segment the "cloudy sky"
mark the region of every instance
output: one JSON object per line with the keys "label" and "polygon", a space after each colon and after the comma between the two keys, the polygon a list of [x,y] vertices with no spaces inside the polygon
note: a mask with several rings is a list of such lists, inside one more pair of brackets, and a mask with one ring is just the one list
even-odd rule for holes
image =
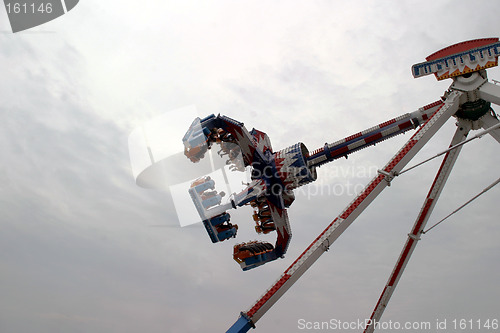
{"label": "cloudy sky", "polygon": [[[263,293],[355,195],[410,137],[406,134],[321,168],[318,183],[301,190],[289,212],[294,235],[286,258],[244,273],[232,259],[232,245],[259,237],[252,233],[250,210],[242,208],[231,215],[242,231],[237,239],[213,245],[201,224],[180,228],[171,193],[136,186],[129,156],[128,137],[137,127],[168,112],[193,105],[201,116],[222,113],[269,134],[274,148],[279,150],[300,141],[312,150],[439,99],[452,81],[437,81],[431,76],[413,80],[410,67],[435,51],[461,41],[486,37],[498,37],[500,4],[495,1],[253,1],[153,2],[84,0],[65,16],[27,31],[12,35],[5,10],[0,8],[0,154],[0,332],[222,332]],[[351,321],[368,319],[414,222],[440,161],[436,160],[397,179],[257,324],[257,332],[300,331],[297,321]],[[495,188],[422,239],[383,317],[384,321],[432,322],[457,319],[478,320],[498,319],[500,305],[499,228],[497,206],[500,189]],[[429,223],[436,222],[498,178],[498,144],[489,136],[465,146]],[[414,160],[419,161],[446,148],[456,127],[451,119]],[[181,138],[171,133],[164,145],[177,146]],[[490,79],[500,79],[499,67],[488,70]]]}

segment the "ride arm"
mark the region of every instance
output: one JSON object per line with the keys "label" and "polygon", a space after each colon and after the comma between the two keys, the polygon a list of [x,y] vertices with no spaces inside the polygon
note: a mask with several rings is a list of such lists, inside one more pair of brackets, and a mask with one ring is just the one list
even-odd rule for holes
{"label": "ride arm", "polygon": [[352,153],[362,149],[376,144],[397,135],[416,128],[427,120],[437,109],[443,105],[443,101],[437,101],[425,106],[414,112],[397,117],[373,127],[330,144],[326,144],[322,147],[312,152],[308,157],[308,167],[317,167],[334,160],[342,157],[346,157]]}
{"label": "ride arm", "polygon": [[274,223],[276,228],[277,234],[277,240],[275,246],[275,250],[277,257],[282,257],[286,252],[291,239],[292,234],[288,216],[286,209],[278,207],[268,201],[269,206]]}
{"label": "ride arm", "polygon": [[[484,116],[481,120],[482,120],[482,127],[486,130],[494,126],[498,126],[500,122],[496,116],[490,113]],[[500,143],[500,128],[498,128],[488,133],[496,140],[496,141]]]}
{"label": "ride arm", "polygon": [[243,123],[237,121],[223,115],[214,116],[213,114],[203,119],[197,118],[193,122],[183,138],[183,142],[185,147],[185,154],[191,161],[196,162],[203,158],[205,153],[211,146],[215,142],[227,142],[237,144],[241,152],[245,166],[252,165],[253,162],[259,162],[263,161],[263,152],[257,149],[254,136],[248,132]]}
{"label": "ride arm", "polygon": [[479,92],[479,97],[482,99],[500,106],[500,86],[489,82],[486,82],[480,86],[478,90]]}
{"label": "ride arm", "polygon": [[264,196],[258,196],[251,203],[261,217],[261,223],[256,229],[269,229],[277,231],[277,238],[274,248],[270,243],[261,241],[253,241],[239,244],[234,246],[234,258],[240,265],[244,271],[255,268],[284,256],[286,252],[291,239],[291,229],[286,209],[276,206],[273,202]]}

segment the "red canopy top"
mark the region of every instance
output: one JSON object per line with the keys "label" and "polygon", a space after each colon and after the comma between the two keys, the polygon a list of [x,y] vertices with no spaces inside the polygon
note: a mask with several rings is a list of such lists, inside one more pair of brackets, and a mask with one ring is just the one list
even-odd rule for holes
{"label": "red canopy top", "polygon": [[482,39],[478,39],[462,42],[449,46],[434,53],[430,55],[425,59],[428,61],[435,60],[441,58],[458,53],[463,52],[479,47],[488,45],[499,41],[499,38],[484,38]]}

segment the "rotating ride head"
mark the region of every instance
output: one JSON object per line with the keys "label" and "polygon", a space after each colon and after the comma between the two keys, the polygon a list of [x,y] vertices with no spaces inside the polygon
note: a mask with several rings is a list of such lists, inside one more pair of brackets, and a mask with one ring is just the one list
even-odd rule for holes
{"label": "rotating ride head", "polygon": [[245,171],[248,166],[251,170],[251,181],[243,191],[231,194],[229,203],[221,204],[225,194],[216,191],[214,180],[203,176],[192,183],[189,193],[213,243],[236,237],[238,226],[230,223],[230,215],[225,211],[246,205],[253,207],[253,219],[255,223],[255,229],[258,234],[267,234],[277,231],[277,240],[274,246],[267,242],[254,241],[234,246],[234,258],[241,266],[244,271],[284,256],[291,237],[291,231],[286,210],[294,200],[293,189],[316,180],[315,166],[308,166],[308,151],[304,144],[300,143],[274,153],[269,139],[266,134],[255,129],[248,132],[243,124],[227,117],[212,115],[203,119],[196,118],[183,137],[184,153],[192,162],[199,162],[214,144],[220,145],[219,156],[226,156],[230,171]]}
{"label": "rotating ride head", "polygon": [[426,58],[426,62],[420,63],[412,66],[412,73],[415,78],[428,75],[433,73],[438,80],[443,80],[449,78],[453,78],[454,82],[450,88],[461,91],[468,92],[460,101],[459,109],[454,116],[458,118],[471,121],[473,130],[479,128],[474,123],[491,110],[491,103],[478,97],[477,89],[487,81],[486,69],[493,67],[498,66],[498,58],[500,54],[500,43],[498,38],[484,38],[459,43],[449,46],[430,55]]}

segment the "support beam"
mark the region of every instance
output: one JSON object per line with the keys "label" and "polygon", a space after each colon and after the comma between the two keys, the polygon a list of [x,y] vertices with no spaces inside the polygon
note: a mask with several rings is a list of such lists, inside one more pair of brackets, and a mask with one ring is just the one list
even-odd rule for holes
{"label": "support beam", "polygon": [[[485,130],[499,124],[500,122],[497,117],[489,113],[487,114],[481,118],[482,124],[482,126]],[[496,141],[500,143],[500,129],[496,129],[489,132],[489,133]]]}
{"label": "support beam", "polygon": [[479,94],[479,98],[483,99],[489,102],[493,103],[497,105],[500,105],[500,85],[497,85],[489,82],[485,82],[478,90]]}
{"label": "support beam", "polygon": [[[391,297],[418,242],[428,220],[433,210],[458,156],[462,146],[458,148],[448,151],[445,156],[419,214],[411,231],[408,235],[408,239],[392,272],[367,325],[364,332],[371,333],[375,330],[376,325],[379,321]],[[465,140],[470,129],[469,123],[465,121],[459,121],[457,129],[450,145],[452,147],[457,145]]]}

